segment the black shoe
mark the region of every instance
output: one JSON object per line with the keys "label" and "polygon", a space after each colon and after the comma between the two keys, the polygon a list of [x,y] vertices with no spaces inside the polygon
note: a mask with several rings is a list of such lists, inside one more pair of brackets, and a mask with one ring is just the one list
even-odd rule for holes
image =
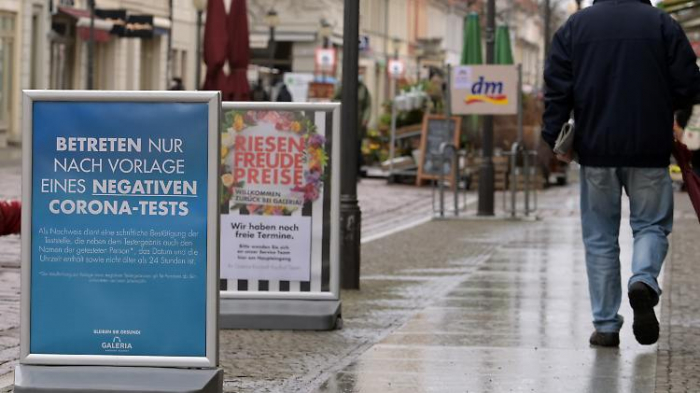
{"label": "black shoe", "polygon": [[655,291],[645,284],[641,282],[635,282],[630,286],[628,294],[630,304],[634,312],[633,332],[638,342],[643,345],[650,345],[658,342],[659,332],[659,324],[653,308],[658,302],[658,296]]}
{"label": "black shoe", "polygon": [[618,347],[620,343],[619,337],[619,333],[615,332],[602,332],[594,331],[589,340],[589,343],[594,346],[609,347]]}

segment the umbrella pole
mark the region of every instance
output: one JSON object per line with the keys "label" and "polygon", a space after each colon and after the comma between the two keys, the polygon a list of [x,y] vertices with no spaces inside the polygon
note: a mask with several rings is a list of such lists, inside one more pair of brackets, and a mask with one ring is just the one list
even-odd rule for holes
{"label": "umbrella pole", "polygon": [[[492,158],[494,145],[493,134],[493,129],[494,119],[492,115],[484,117],[484,125],[482,143],[482,163],[480,169],[478,197],[478,216],[494,216],[494,167]],[[496,9],[495,0],[488,0],[487,13],[487,27],[486,31],[487,53],[487,64],[494,64],[495,56],[495,13]]]}

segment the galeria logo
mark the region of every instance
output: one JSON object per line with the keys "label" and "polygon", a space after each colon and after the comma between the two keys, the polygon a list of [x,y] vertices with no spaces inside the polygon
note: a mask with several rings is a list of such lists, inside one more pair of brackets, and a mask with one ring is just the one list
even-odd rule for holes
{"label": "galeria logo", "polygon": [[503,82],[493,81],[486,81],[485,77],[481,76],[478,81],[471,86],[471,94],[465,98],[465,103],[468,105],[479,103],[486,103],[494,105],[508,105],[509,101],[507,95],[503,94],[504,84]]}
{"label": "galeria logo", "polygon": [[122,342],[121,337],[115,336],[111,342],[102,342],[100,346],[108,352],[115,352],[113,351],[125,352],[132,349],[132,344],[127,342]]}

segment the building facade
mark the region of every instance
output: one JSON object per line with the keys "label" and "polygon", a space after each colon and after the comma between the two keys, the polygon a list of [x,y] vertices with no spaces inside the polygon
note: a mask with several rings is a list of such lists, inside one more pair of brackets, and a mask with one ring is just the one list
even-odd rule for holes
{"label": "building facade", "polygon": [[[393,96],[387,71],[387,64],[390,59],[399,58],[405,63],[404,81],[413,82],[426,77],[430,66],[441,68],[447,63],[458,64],[463,42],[462,25],[468,9],[464,2],[451,0],[374,0],[360,2],[360,67],[364,80],[372,95],[373,113],[380,113],[382,104]],[[275,41],[279,43],[273,62],[268,59],[253,59],[254,64],[273,64],[281,70],[312,74],[315,70],[314,52],[322,43],[319,33],[323,20],[331,25],[333,30],[330,42],[339,50],[338,64],[342,65],[343,27],[343,0],[249,0],[251,35],[251,47],[266,47],[270,38],[270,30],[265,21],[265,15],[274,7],[281,23],[275,29]],[[335,76],[339,78],[343,70],[339,65]]]}
{"label": "building facade", "polygon": [[21,90],[26,89],[42,89],[48,87],[48,82],[49,69],[47,65],[48,53],[48,43],[45,37],[50,30],[50,4],[41,0],[0,0],[0,147],[21,140]]}
{"label": "building facade", "polygon": [[[88,43],[90,36],[90,14],[87,0],[0,0],[0,146],[22,143],[21,91],[25,89],[86,89],[88,85]],[[196,36],[196,13],[191,0],[96,0],[93,88],[101,90],[160,90],[169,88],[172,77],[181,77],[186,88],[194,89],[196,85],[194,80]]]}
{"label": "building facade", "polygon": [[[195,80],[195,71],[201,58],[197,53],[197,16],[193,0],[96,0],[95,38],[93,72],[94,88],[104,90],[160,90],[169,88],[172,78],[180,78],[186,90],[201,87],[206,68],[203,64],[199,82]],[[21,143],[21,90],[26,89],[86,89],[89,71],[88,50],[90,19],[87,0],[0,0],[0,145]],[[387,70],[387,63],[396,57],[405,63],[404,84],[427,78],[430,67],[441,69],[447,64],[458,64],[463,46],[463,20],[469,11],[480,12],[485,23],[483,1],[431,0],[373,0],[360,2],[360,68],[371,95],[375,122],[385,102],[395,95]],[[318,75],[315,68],[315,50],[323,45],[322,24],[330,27],[329,45],[338,49],[337,70],[333,76],[338,81],[342,73],[343,21],[343,0],[247,0],[252,53],[250,79],[256,81],[257,69],[274,68],[281,73],[290,72],[305,74],[311,78]],[[533,0],[498,0],[498,21],[510,25],[515,61],[523,63],[525,86],[531,90],[541,85],[544,41],[537,5]],[[266,17],[273,9],[280,20],[274,29],[274,51],[269,50],[272,31]],[[228,11],[231,0],[223,0]]]}

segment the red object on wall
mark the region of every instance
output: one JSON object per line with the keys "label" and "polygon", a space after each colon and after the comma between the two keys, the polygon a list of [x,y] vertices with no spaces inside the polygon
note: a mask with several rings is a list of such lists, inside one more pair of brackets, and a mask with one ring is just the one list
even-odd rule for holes
{"label": "red object on wall", "polygon": [[20,234],[21,228],[21,201],[0,201],[0,236],[3,236],[13,234]]}

